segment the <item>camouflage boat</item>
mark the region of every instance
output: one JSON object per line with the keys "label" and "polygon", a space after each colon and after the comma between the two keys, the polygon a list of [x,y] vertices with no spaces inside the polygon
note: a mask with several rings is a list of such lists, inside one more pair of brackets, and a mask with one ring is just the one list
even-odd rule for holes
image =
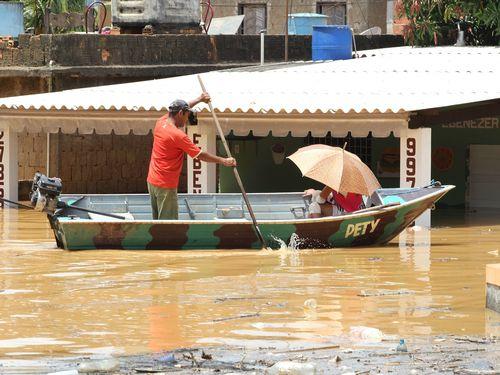
{"label": "camouflage boat", "polygon": [[[65,206],[48,215],[58,246],[69,250],[92,249],[155,249],[178,250],[203,249],[260,249],[261,245],[255,231],[241,194],[213,194],[179,195],[179,220],[152,221],[148,194],[135,195],[115,195],[59,196]],[[302,197],[302,193],[257,193],[248,195],[262,234],[270,247],[279,247],[280,240],[287,243],[294,233],[299,239],[299,248],[322,248],[379,245],[385,244],[395,237],[454,186],[433,185],[425,188],[397,189],[379,189],[367,204],[373,206],[353,213],[340,216],[308,219],[308,201]],[[122,215],[123,219],[109,217],[90,212],[84,212],[80,209]]]}

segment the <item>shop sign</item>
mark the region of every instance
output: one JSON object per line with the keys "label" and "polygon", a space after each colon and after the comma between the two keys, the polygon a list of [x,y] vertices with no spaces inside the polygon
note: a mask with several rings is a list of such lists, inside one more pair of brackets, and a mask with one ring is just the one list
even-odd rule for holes
{"label": "shop sign", "polygon": [[500,123],[499,118],[482,118],[480,119],[470,120],[464,121],[454,122],[447,124],[443,124],[441,128],[458,129],[499,129],[500,127],[499,123]]}

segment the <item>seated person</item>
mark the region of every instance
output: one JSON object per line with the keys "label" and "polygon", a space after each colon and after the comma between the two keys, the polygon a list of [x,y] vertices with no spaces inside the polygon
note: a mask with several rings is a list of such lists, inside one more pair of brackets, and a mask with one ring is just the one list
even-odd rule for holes
{"label": "seated person", "polygon": [[313,189],[308,189],[304,192],[304,196],[312,196],[309,208],[309,218],[315,218],[327,216],[335,216],[356,211],[364,208],[364,203],[361,195],[356,193],[348,193],[346,197],[327,186],[325,186],[321,191]]}

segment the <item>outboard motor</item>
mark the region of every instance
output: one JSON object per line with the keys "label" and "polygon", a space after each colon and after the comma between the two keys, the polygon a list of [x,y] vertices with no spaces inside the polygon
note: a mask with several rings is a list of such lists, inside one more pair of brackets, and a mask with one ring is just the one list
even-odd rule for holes
{"label": "outboard motor", "polygon": [[30,193],[30,198],[31,204],[36,211],[43,211],[53,215],[58,205],[58,198],[62,190],[62,183],[60,178],[50,178],[38,172],[37,172],[34,177]]}

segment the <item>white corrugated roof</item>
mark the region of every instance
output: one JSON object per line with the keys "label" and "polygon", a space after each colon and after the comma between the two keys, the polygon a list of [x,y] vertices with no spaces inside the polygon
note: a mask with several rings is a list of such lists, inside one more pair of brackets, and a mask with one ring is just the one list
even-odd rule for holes
{"label": "white corrugated roof", "polygon": [[[397,113],[477,102],[500,98],[500,47],[444,47],[422,48],[400,47],[358,52],[363,58],[339,61],[276,64],[207,73],[201,75],[213,101],[214,108],[221,112],[331,112]],[[176,98],[190,99],[198,95],[201,91],[196,75],[185,76],[125,84],[114,85],[0,99],[0,113],[3,109],[134,110],[165,110],[169,103]]]}

